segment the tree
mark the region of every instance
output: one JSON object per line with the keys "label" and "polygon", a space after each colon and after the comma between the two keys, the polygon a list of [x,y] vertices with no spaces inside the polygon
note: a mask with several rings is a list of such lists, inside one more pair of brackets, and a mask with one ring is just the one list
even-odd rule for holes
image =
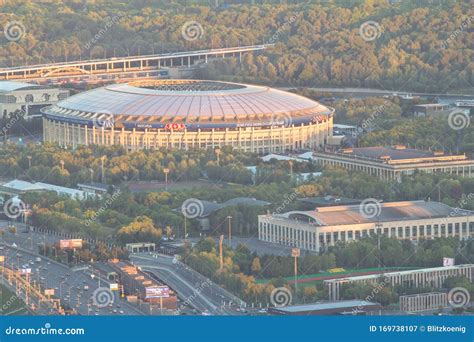
{"label": "tree", "polygon": [[252,262],[251,269],[252,273],[257,274],[259,274],[261,271],[260,259],[257,257],[255,257]]}

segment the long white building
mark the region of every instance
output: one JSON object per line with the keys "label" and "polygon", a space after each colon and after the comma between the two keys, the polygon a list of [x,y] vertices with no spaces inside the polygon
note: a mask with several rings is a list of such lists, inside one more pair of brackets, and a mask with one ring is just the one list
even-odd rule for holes
{"label": "long white building", "polygon": [[317,251],[328,246],[332,246],[339,241],[351,241],[358,240],[365,236],[381,234],[399,239],[408,239],[412,240],[427,239],[438,237],[455,237],[461,239],[466,239],[474,236],[474,212],[457,208],[453,208],[438,202],[416,201],[405,201],[401,202],[378,203],[317,208],[311,211],[293,211],[282,214],[275,214],[259,215],[258,220],[258,228],[259,240],[313,251]]}
{"label": "long white building", "polygon": [[459,265],[443,267],[429,268],[380,274],[376,274],[334,279],[328,280],[324,280],[324,284],[328,287],[329,295],[329,300],[339,300],[341,288],[342,284],[355,283],[353,284],[362,283],[384,286],[388,285],[392,286],[399,285],[416,288],[421,287],[427,287],[442,288],[445,280],[451,277],[463,276],[467,278],[472,282],[474,274],[474,264],[468,264],[464,265]]}

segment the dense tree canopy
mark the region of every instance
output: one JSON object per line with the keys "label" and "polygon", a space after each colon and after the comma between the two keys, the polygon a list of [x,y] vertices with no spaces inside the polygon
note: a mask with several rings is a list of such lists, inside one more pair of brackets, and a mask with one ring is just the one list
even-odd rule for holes
{"label": "dense tree canopy", "polygon": [[[472,13],[469,1],[438,1],[426,6],[425,2],[359,1],[294,1],[284,4],[268,1],[219,1],[223,5],[227,3],[244,3],[229,6],[209,7],[209,1],[172,1],[162,2],[138,0],[128,1],[105,0],[84,2],[75,0],[42,2],[20,0],[7,2],[0,14],[0,23],[4,25],[11,20],[20,21],[25,27],[25,36],[17,42],[10,42],[4,38],[0,40],[0,66],[8,66],[120,55],[152,53],[266,43],[276,43],[273,48],[260,55],[245,54],[242,65],[235,60],[217,62],[202,75],[211,78],[227,77],[247,81],[308,86],[366,86],[389,89],[406,89],[443,92],[448,90],[472,87],[473,31],[466,29],[466,21]],[[198,21],[204,31],[200,39],[189,41],[182,38],[182,26],[189,21]],[[367,21],[375,21],[379,28],[375,40],[365,41],[358,30]]]}

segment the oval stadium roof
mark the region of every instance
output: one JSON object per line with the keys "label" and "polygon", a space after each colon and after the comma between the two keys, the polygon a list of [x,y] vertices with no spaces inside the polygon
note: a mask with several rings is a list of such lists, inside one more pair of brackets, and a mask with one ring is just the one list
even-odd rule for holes
{"label": "oval stadium roof", "polygon": [[111,85],[78,94],[60,102],[48,110],[48,114],[69,116],[90,117],[91,113],[105,113],[131,120],[169,122],[181,121],[186,122],[256,122],[270,119],[276,115],[284,115],[291,118],[313,117],[317,115],[328,115],[333,111],[315,101],[298,95],[264,86],[259,86],[211,81],[189,80],[151,80]]}

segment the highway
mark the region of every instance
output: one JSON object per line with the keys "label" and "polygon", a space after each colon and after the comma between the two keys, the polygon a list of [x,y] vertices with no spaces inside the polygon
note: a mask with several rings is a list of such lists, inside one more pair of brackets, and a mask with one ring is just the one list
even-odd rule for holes
{"label": "highway", "polygon": [[[33,252],[30,248],[33,240],[41,244],[41,240],[35,239],[42,237],[48,242],[55,237],[43,236],[38,234],[32,235],[30,240],[27,236],[34,233],[25,234],[19,233],[15,235],[10,233],[6,233],[0,240],[0,255],[5,255],[5,266],[13,269],[26,268],[31,268],[30,280],[40,284],[42,289],[55,289],[55,297],[61,298],[61,304],[75,310],[80,315],[142,315],[143,313],[136,307],[119,298],[117,290],[112,292],[101,290],[101,293],[112,293],[113,296],[106,300],[111,304],[103,307],[100,301],[99,305],[95,305],[93,298],[94,291],[99,288],[109,288],[109,282],[94,276],[90,276],[95,272],[90,267],[75,271],[66,265],[59,263]],[[42,260],[40,262],[36,261],[38,257]],[[14,241],[16,247],[11,246]]]}
{"label": "highway", "polygon": [[171,257],[154,253],[137,253],[130,256],[131,261],[143,270],[155,275],[159,279],[168,284],[175,290],[183,301],[188,303],[201,313],[207,313],[213,315],[236,315],[240,313],[236,309],[246,304],[226,290],[187,266]]}

